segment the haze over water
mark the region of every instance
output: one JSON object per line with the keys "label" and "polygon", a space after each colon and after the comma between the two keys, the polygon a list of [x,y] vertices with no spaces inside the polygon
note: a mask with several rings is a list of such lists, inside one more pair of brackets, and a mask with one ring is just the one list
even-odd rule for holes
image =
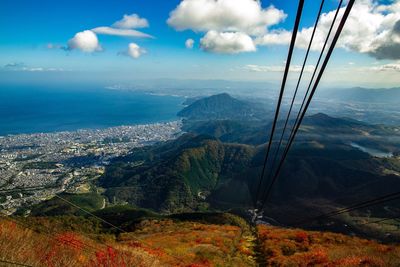
{"label": "haze over water", "polygon": [[110,90],[99,88],[86,88],[82,89],[68,88],[52,88],[4,86],[0,86],[0,135],[45,132],[68,131],[91,128],[103,128],[124,125],[144,124],[167,121],[177,119],[176,113],[181,109],[183,98],[170,96],[159,96],[136,92]]}

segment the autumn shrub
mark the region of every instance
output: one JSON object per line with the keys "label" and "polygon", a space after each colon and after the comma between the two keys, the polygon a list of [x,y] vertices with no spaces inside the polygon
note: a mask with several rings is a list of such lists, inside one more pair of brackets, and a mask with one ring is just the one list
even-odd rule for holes
{"label": "autumn shrub", "polygon": [[288,229],[262,225],[256,226],[261,244],[262,254],[268,266],[324,266],[328,267],[335,266],[372,266],[376,267],[391,266],[400,266],[400,246],[379,244],[375,241],[326,232],[306,231],[295,229]]}
{"label": "autumn shrub", "polygon": [[297,242],[304,243],[308,241],[308,234],[306,232],[302,231],[298,232],[295,235],[295,239]]}

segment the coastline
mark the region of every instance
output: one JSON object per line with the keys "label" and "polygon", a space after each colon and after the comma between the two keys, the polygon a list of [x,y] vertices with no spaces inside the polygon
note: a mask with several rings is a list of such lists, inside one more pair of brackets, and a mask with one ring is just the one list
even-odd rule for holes
{"label": "coastline", "polygon": [[0,139],[3,139],[8,137],[23,136],[43,135],[60,134],[69,134],[77,132],[95,132],[104,131],[121,128],[129,128],[150,126],[165,125],[163,124],[174,123],[180,124],[182,123],[182,119],[177,118],[177,119],[166,120],[162,120],[157,122],[144,123],[134,124],[130,124],[106,127],[95,127],[81,128],[74,130],[73,130],[52,131],[25,133],[19,133],[5,134],[0,134]]}
{"label": "coastline", "polygon": [[80,192],[81,188],[87,188],[91,181],[99,178],[104,172],[106,168],[114,158],[127,156],[135,148],[151,145],[161,142],[175,139],[183,133],[181,128],[182,124],[181,119],[169,122],[111,127],[104,129],[94,129],[45,133],[10,135],[0,139],[0,191],[6,198],[0,202],[0,208],[10,210],[11,214],[21,207],[32,205],[51,198],[56,194],[67,192],[73,193]]}
{"label": "coastline", "polygon": [[116,90],[112,91],[103,88],[89,87],[76,88],[60,87],[45,88],[24,86],[24,87],[0,87],[0,136],[23,134],[46,133],[73,131],[84,129],[104,129],[117,126],[150,124],[175,121],[181,119],[176,115],[182,108],[185,98],[172,96],[157,96],[142,92],[124,91]]}

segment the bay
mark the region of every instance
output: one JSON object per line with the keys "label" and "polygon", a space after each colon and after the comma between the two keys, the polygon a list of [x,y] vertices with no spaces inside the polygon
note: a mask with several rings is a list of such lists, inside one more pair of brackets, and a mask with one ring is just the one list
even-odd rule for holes
{"label": "bay", "polygon": [[25,86],[0,86],[0,135],[46,132],[69,131],[80,129],[100,129],[115,126],[145,124],[170,121],[178,119],[176,115],[181,108],[184,101],[183,97],[167,96],[160,96],[137,92],[114,90],[92,87],[76,88]]}

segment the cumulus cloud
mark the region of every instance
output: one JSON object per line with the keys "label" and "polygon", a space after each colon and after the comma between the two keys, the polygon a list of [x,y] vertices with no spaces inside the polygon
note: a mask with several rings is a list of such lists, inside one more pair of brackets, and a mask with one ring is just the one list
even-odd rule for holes
{"label": "cumulus cloud", "polygon": [[67,46],[67,50],[74,50],[76,49],[84,52],[89,53],[102,50],[97,37],[95,33],[94,32],[89,30],[87,30],[80,32],[76,33],[74,37],[69,40]]}
{"label": "cumulus cloud", "polygon": [[140,18],[137,14],[133,14],[129,15],[125,14],[122,19],[114,23],[112,26],[116,28],[126,29],[145,28],[149,27],[149,24],[146,18]]}
{"label": "cumulus cloud", "polygon": [[136,30],[130,29],[123,29],[108,27],[104,26],[102,27],[97,27],[91,30],[97,34],[111,35],[118,36],[130,37],[145,38],[154,38],[154,37],[150,35]]}
{"label": "cumulus cloud", "polygon": [[[258,65],[251,64],[244,66],[244,69],[248,71],[255,72],[283,72],[285,68],[285,66],[272,66]],[[302,67],[303,66],[297,65],[291,65],[290,67],[290,71],[293,72],[300,72]],[[311,65],[306,65],[304,69],[305,72],[310,73],[314,71],[315,66]]]}
{"label": "cumulus cloud", "polygon": [[216,53],[227,53],[231,54],[243,52],[249,52],[256,51],[256,47],[251,37],[245,33],[239,32],[219,32],[211,30],[200,40],[200,47],[205,51]]}
{"label": "cumulus cloud", "polygon": [[[350,50],[368,54],[378,59],[400,59],[400,1],[395,1],[386,5],[373,0],[360,0],[355,3],[338,43],[338,46]],[[321,49],[333,19],[335,11],[323,13],[316,31],[315,40],[312,49],[317,50]],[[288,44],[290,41],[291,33],[285,30],[269,32],[261,37],[257,38],[256,43],[260,45],[267,45]],[[302,48],[306,48],[311,37],[313,27],[304,28],[299,32],[296,46]],[[339,19],[343,13],[345,8],[340,8]]]}
{"label": "cumulus cloud", "polygon": [[102,26],[76,33],[74,37],[69,40],[67,46],[65,47],[60,46],[49,43],[46,47],[50,49],[59,48],[66,50],[74,50],[74,49],[89,53],[97,51],[101,51],[102,49],[99,43],[97,35],[107,35],[127,37],[144,38],[155,38],[148,34],[135,30],[135,28],[144,28],[149,26],[148,22],[145,18],[141,18],[136,14],[132,14],[130,15],[124,15],[122,19],[116,22],[111,26]]}
{"label": "cumulus cloud", "polygon": [[148,34],[135,30],[135,28],[145,28],[149,26],[148,22],[145,18],[141,18],[136,14],[132,14],[130,15],[124,15],[122,19],[114,23],[111,27],[107,26],[95,27],[92,31],[99,34],[128,37],[145,38],[155,38]]}
{"label": "cumulus cloud", "polygon": [[185,47],[189,49],[192,49],[194,45],[195,41],[192,39],[187,39],[185,42]]}
{"label": "cumulus cloud", "polygon": [[200,31],[204,32],[212,30],[221,31],[233,31],[244,32],[253,35],[258,35],[264,33],[267,27],[281,22],[286,16],[282,10],[279,10],[272,6],[263,9],[259,0],[184,0],[171,12],[167,23],[174,28],[178,30],[183,30],[190,29],[196,31]]}
{"label": "cumulus cloud", "polygon": [[146,50],[140,47],[138,44],[134,43],[130,43],[127,50],[123,52],[120,53],[123,55],[128,56],[134,59],[138,59],[140,57],[147,52],[146,51]]}
{"label": "cumulus cloud", "polygon": [[166,23],[178,31],[189,30],[197,32],[204,32],[205,36],[201,40],[201,48],[206,51],[222,53],[233,53],[254,51],[256,50],[253,38],[267,33],[268,27],[279,23],[286,18],[286,14],[281,10],[277,9],[272,5],[267,8],[262,8],[260,0],[183,0],[171,13]]}

